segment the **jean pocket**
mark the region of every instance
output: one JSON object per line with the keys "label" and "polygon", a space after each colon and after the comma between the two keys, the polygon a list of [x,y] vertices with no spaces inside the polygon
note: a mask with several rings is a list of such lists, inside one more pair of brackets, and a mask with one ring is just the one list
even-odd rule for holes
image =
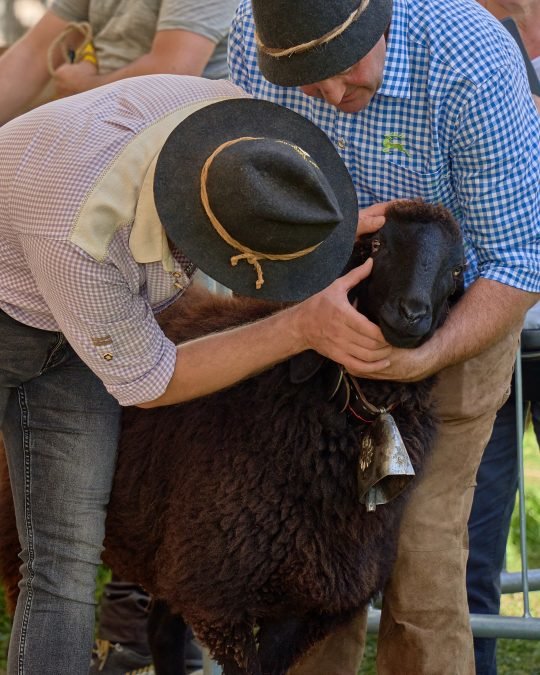
{"label": "jean pocket", "polygon": [[15,387],[39,375],[55,361],[63,344],[67,344],[64,337],[60,332],[42,330],[22,323],[0,310],[0,387]]}
{"label": "jean pocket", "polygon": [[63,334],[59,332],[56,332],[51,342],[39,374],[42,374],[60,364],[66,356],[68,344]]}

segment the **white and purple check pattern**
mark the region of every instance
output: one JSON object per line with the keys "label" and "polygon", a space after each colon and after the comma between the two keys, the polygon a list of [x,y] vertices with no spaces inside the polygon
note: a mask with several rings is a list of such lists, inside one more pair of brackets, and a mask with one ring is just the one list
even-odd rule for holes
{"label": "white and purple check pattern", "polygon": [[[156,75],[129,79],[43,106],[11,122],[0,129],[1,162],[0,167],[0,307],[18,321],[42,329],[62,332],[82,359],[103,381],[108,390],[125,406],[154,399],[164,391],[172,375],[176,358],[176,349],[158,327],[153,315],[183,292],[173,285],[179,278],[188,283],[185,273],[190,261],[180,254],[175,254],[176,277],[164,270],[161,262],[138,264],[133,258],[128,245],[132,222],[124,223],[117,229],[108,246],[106,259],[98,261],[70,241],[71,230],[81,207],[102,174],[136,135],[174,110],[193,102],[225,96],[239,97],[245,94],[228,82],[166,75]],[[119,195],[120,200],[134,198],[128,195]]]}
{"label": "white and purple check pattern", "polygon": [[529,291],[540,291],[540,121],[530,96],[521,55],[504,28],[473,0],[395,0],[382,85],[366,110],[353,114],[343,113],[322,101],[305,96],[298,88],[284,88],[268,83],[257,68],[251,0],[242,0],[231,29],[229,44],[229,63],[232,80],[253,96],[285,105],[313,121],[330,137],[347,166],[355,184],[360,207],[391,199],[420,197],[431,202],[441,202],[450,209],[461,225],[468,264],[466,284],[481,276]]}

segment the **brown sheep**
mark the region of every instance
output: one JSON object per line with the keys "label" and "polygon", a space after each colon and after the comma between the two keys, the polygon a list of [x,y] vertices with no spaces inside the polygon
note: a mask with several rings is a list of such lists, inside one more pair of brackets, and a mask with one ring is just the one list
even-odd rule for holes
{"label": "brown sheep", "polygon": [[[141,584],[156,598],[149,634],[158,675],[183,674],[181,647],[185,618],[228,675],[282,675],[311,646],[364,607],[384,587],[394,560],[400,519],[410,486],[390,502],[368,512],[360,502],[357,478],[361,441],[371,425],[358,419],[354,407],[342,413],[342,391],[331,397],[339,367],[314,353],[308,352],[223,391],[180,405],[147,410],[126,408],[116,474],[108,515],[104,559],[118,575]],[[351,292],[351,301],[380,326],[387,340],[398,347],[414,347],[426,340],[443,321],[452,295],[456,299],[462,290],[463,250],[458,226],[444,209],[417,202],[402,202],[389,209],[385,226],[356,247],[350,266],[357,265],[372,254],[375,263],[371,276]],[[435,426],[428,380],[415,383],[362,380],[358,383],[366,399],[376,406],[390,407],[417,475],[430,448]],[[166,334],[179,342],[259,318],[280,307],[243,298],[199,297],[192,293],[160,318]],[[0,551],[5,574],[13,552]],[[13,529],[3,513],[0,534]]]}

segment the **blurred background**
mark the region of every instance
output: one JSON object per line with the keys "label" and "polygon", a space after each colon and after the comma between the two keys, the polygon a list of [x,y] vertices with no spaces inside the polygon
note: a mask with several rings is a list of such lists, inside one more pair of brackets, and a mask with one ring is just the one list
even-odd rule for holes
{"label": "blurred background", "polygon": [[22,35],[24,31],[38,21],[44,12],[47,4],[46,0],[0,0],[0,47],[4,47],[11,44]]}

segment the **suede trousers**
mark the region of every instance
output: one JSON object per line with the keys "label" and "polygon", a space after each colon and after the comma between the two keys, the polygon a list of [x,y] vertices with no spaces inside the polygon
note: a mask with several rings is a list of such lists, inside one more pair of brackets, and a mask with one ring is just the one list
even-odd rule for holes
{"label": "suede trousers", "polygon": [[[490,437],[496,413],[508,398],[512,373],[520,331],[516,329],[483,353],[463,363],[445,369],[439,374],[434,393],[440,423],[433,451],[406,507],[401,528],[396,563],[384,593],[378,642],[377,671],[379,675],[475,675],[475,664],[465,581],[468,550],[467,526],[476,480],[476,475],[483,451]],[[290,675],[356,675],[362,659],[365,623],[362,616],[315,646],[292,671]]]}

